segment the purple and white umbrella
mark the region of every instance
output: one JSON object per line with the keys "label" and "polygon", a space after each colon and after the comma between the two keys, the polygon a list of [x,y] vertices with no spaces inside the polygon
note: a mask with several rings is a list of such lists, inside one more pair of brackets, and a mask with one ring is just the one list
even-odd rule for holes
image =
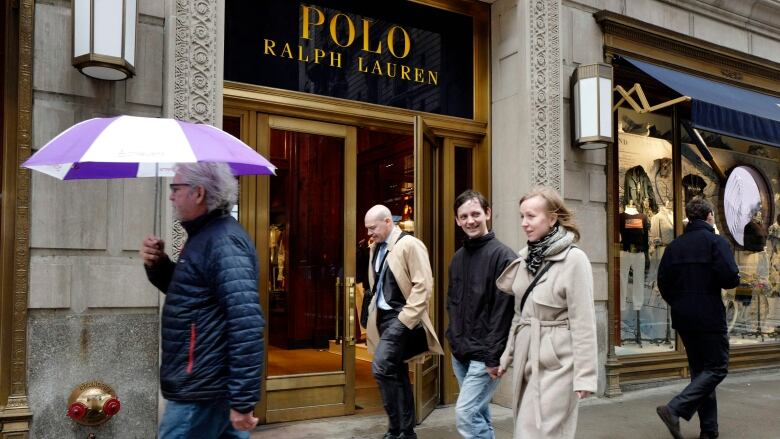
{"label": "purple and white umbrella", "polygon": [[275,174],[276,167],[251,148],[232,135],[210,125],[191,123],[169,119],[128,116],[120,116],[109,118],[95,118],[77,124],[63,132],[46,144],[21,166],[47,174],[62,180],[79,179],[103,179],[149,177],[172,177],[174,173],[173,167],[174,163],[217,162],[229,164],[234,175],[264,175]]}

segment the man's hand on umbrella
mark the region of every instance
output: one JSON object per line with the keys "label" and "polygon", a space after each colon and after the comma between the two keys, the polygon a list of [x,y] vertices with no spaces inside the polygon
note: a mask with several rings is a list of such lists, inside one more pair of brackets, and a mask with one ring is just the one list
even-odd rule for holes
{"label": "man's hand on umbrella", "polygon": [[149,235],[142,243],[139,252],[140,255],[143,260],[144,264],[150,267],[154,265],[168,256],[164,252],[164,241],[153,235]]}

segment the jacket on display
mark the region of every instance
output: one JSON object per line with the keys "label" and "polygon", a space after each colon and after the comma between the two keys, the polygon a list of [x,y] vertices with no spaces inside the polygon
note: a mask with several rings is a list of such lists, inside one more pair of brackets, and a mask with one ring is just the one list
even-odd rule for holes
{"label": "jacket on display", "polygon": [[252,411],[259,399],[264,353],[263,327],[264,323],[258,296],[258,266],[254,244],[239,223],[226,212],[216,210],[190,221],[181,222],[189,235],[176,264],[167,259],[146,270],[149,280],[166,295],[161,318],[161,355],[160,378],[162,395],[170,401],[203,401],[221,399],[228,399],[232,408],[243,414]]}
{"label": "jacket on display", "polygon": [[591,264],[583,251],[573,245],[545,258],[545,263],[553,262],[548,271],[542,275],[520,311],[521,298],[534,278],[526,268],[527,247],[520,252],[520,257],[510,264],[497,281],[499,289],[515,296],[515,311],[505,351],[501,358],[501,367],[513,366],[513,407],[515,423],[514,438],[574,438],[577,425],[578,401],[577,390],[596,392],[598,371],[596,327]]}
{"label": "jacket on display", "polygon": [[[427,250],[422,241],[410,235],[399,240],[402,231],[396,226],[387,238],[386,259],[388,266],[382,286],[382,292],[388,305],[399,313],[398,318],[407,328],[413,330],[421,324],[425,332],[427,349],[414,356],[408,360],[420,360],[427,354],[444,354],[428,313],[429,300],[433,291],[433,277]],[[367,325],[367,345],[369,352],[373,353],[380,340],[377,324],[377,304],[376,293],[370,303]],[[369,269],[369,285],[374,292],[376,282],[374,270]],[[370,260],[374,262],[374,254],[377,249],[377,243],[370,246]]]}
{"label": "jacket on display", "polygon": [[495,238],[495,234],[491,232],[481,237],[464,240],[463,245],[455,254],[450,264],[447,304],[449,324],[446,334],[451,346],[453,355],[461,361],[476,360],[484,363],[489,367],[498,366],[500,358],[505,346],[514,311],[512,297],[501,292],[497,287],[495,281],[504,270],[517,256],[515,252]]}
{"label": "jacket on display", "polygon": [[655,246],[662,245],[668,245],[674,238],[674,225],[673,212],[669,209],[663,206],[661,206],[658,213],[652,216],[650,219],[649,242]]}
{"label": "jacket on display", "polygon": [[714,227],[702,220],[695,220],[688,223],[683,234],[677,238],[667,247],[659,265],[657,281],[662,297],[671,307],[672,327],[679,331],[726,332],[726,316],[720,289],[734,288],[740,283],[739,270],[734,259],[733,252],[724,238],[714,233]]}
{"label": "jacket on display", "polygon": [[631,214],[623,212],[619,214],[619,227],[621,246],[621,250],[634,253],[645,252],[648,250],[649,229],[651,224],[647,216],[641,213]]}
{"label": "jacket on display", "polygon": [[650,215],[658,211],[658,203],[652,185],[651,181],[643,167],[638,165],[628,169],[625,174],[624,179],[624,194],[623,205],[627,205],[629,200],[633,200],[641,211],[644,207],[644,201],[648,199],[650,211],[643,211],[641,212]]}

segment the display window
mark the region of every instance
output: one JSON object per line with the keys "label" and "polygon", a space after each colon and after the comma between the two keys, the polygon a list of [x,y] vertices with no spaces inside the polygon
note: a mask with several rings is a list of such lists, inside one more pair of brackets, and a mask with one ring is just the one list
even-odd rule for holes
{"label": "display window", "polygon": [[664,113],[641,114],[626,108],[619,108],[618,113],[618,209],[616,221],[619,252],[618,264],[619,280],[616,313],[619,313],[619,336],[616,342],[615,353],[619,355],[674,351],[675,347],[675,334],[671,326],[669,309],[659,292],[656,281],[658,267],[665,248],[675,238],[672,151],[672,117]]}
{"label": "display window", "polygon": [[[683,206],[695,196],[704,197],[713,204],[716,232],[726,238],[740,270],[741,283],[737,288],[721,291],[726,312],[729,338],[732,346],[778,343],[780,335],[780,148],[711,131],[695,129],[688,123],[690,110],[684,101],[653,111],[636,109],[624,102],[615,110],[617,141],[615,145],[612,184],[615,193],[613,242],[614,246],[613,290],[615,319],[615,355],[624,356],[681,351],[683,346],[677,344],[668,306],[661,297],[656,284],[659,263],[668,244],[683,231],[687,222]],[[647,101],[655,103],[674,98],[667,89],[628,67],[617,66],[618,85],[622,81],[626,89],[638,83],[645,89]]]}
{"label": "display window", "polygon": [[737,288],[723,291],[723,301],[726,308],[729,335],[732,346],[780,341],[780,227],[777,215],[780,196],[780,149],[701,130],[702,139],[707,146],[707,151],[692,142],[687,131],[682,131],[682,172],[681,197],[686,201],[699,194],[713,203],[717,232],[728,239],[740,271],[741,283]]}

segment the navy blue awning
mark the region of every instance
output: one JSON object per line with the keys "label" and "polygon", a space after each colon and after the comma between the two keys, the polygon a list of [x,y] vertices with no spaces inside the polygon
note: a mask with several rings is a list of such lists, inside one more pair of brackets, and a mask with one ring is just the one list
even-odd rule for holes
{"label": "navy blue awning", "polygon": [[691,121],[694,127],[730,136],[780,147],[780,97],[757,92],[673,70],[623,56],[624,60],[678,93],[692,98]]}

